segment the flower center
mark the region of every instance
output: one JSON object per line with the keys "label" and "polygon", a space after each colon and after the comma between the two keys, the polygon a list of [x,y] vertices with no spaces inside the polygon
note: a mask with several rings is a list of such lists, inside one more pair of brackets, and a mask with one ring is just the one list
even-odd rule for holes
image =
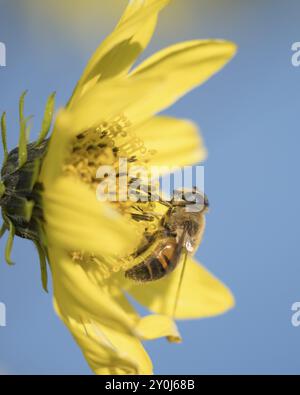
{"label": "flower center", "polygon": [[147,149],[142,140],[137,137],[130,129],[130,123],[124,116],[120,116],[119,118],[110,123],[103,123],[96,128],[88,130],[77,135],[73,143],[72,153],[66,162],[64,168],[65,173],[69,175],[74,175],[92,187],[97,187],[99,181],[96,177],[97,169],[102,166],[107,165],[114,166],[117,172],[120,158],[126,158],[129,164],[133,165],[138,163],[141,166],[146,166],[151,156],[156,153]]}
{"label": "flower center", "polygon": [[[122,188],[126,188],[126,192],[132,189],[133,182],[136,182],[138,177],[131,176],[133,168],[141,168],[146,169],[146,176],[150,178],[149,161],[155,153],[153,150],[148,150],[143,141],[135,135],[131,128],[130,122],[124,116],[120,116],[111,123],[103,123],[97,127],[83,132],[79,134],[75,137],[70,155],[65,162],[63,170],[66,175],[75,177],[85,183],[96,192],[97,186],[106,178],[103,176],[97,177],[97,170],[103,166],[109,166],[114,170],[117,179],[125,177],[125,183],[116,183],[116,193],[117,197],[116,201],[110,203],[115,209],[131,221],[138,237],[142,242],[145,236],[154,233],[157,229],[161,217],[157,213],[157,203],[153,202],[149,199],[141,201],[132,201],[127,194],[127,199],[119,201],[118,197],[124,194]],[[73,260],[81,264],[88,265],[91,270],[94,266],[101,271],[103,276],[107,278],[114,272],[125,270],[132,265],[133,260],[132,256],[125,257],[98,257],[84,252],[74,251],[70,253]],[[119,164],[125,158],[127,162],[127,174],[121,174]],[[140,178],[139,186],[143,185],[143,180]],[[146,192],[141,188],[140,192],[145,194]]]}

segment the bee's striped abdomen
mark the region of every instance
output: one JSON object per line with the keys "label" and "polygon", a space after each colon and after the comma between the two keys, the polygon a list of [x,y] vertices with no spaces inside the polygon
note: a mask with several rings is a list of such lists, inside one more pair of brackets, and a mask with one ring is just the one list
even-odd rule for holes
{"label": "bee's striped abdomen", "polygon": [[175,239],[166,239],[159,243],[154,252],[144,261],[128,270],[125,272],[125,276],[132,279],[136,281],[145,282],[157,280],[163,277],[167,274],[173,271],[178,264],[180,259],[181,253],[181,249]]}

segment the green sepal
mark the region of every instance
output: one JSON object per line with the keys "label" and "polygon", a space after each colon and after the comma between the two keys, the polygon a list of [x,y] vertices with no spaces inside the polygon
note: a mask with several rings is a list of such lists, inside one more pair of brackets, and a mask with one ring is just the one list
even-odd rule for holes
{"label": "green sepal", "polygon": [[39,256],[41,275],[41,280],[44,291],[48,293],[48,280],[47,263],[46,254],[44,250],[41,245],[37,242],[35,241],[34,243],[36,247]]}
{"label": "green sepal", "polygon": [[33,162],[31,170],[31,181],[30,190],[32,191],[34,186],[38,180],[40,172],[41,163],[41,159],[37,158],[39,159],[35,159]]}
{"label": "green sepal", "polygon": [[2,237],[6,231],[7,230],[7,226],[5,222],[4,221],[0,229],[0,238],[2,238]]}
{"label": "green sepal", "polygon": [[25,96],[26,96],[28,91],[26,89],[22,94],[19,101],[19,121],[22,122],[24,118],[24,106]]}
{"label": "green sepal", "polygon": [[5,259],[8,265],[14,265],[14,263],[11,259],[11,252],[13,244],[15,233],[15,228],[13,224],[10,220],[8,220],[9,224],[9,233],[5,248]]}
{"label": "green sepal", "polygon": [[26,165],[21,168],[22,173],[21,177],[22,177],[17,187],[17,192],[20,193],[24,193],[24,194],[32,191],[35,185],[38,180],[40,168],[41,159],[37,158],[37,159],[31,161],[27,160]]}
{"label": "green sepal", "polygon": [[29,222],[32,216],[32,214],[35,203],[33,200],[26,200],[25,204],[24,205],[24,217],[27,222]]}
{"label": "green sepal", "polygon": [[2,142],[4,154],[4,159],[3,164],[5,163],[8,157],[7,139],[6,136],[7,136],[6,119],[6,114],[4,111],[1,117],[1,128]]}
{"label": "green sepal", "polygon": [[4,194],[6,189],[4,184],[3,181],[0,180],[0,199]]}
{"label": "green sepal", "polygon": [[20,126],[19,147],[19,156],[18,160],[19,164],[19,167],[22,167],[27,160],[27,143],[29,138],[29,134],[30,128],[27,124],[30,119],[33,116],[31,116],[27,118],[24,117],[24,107],[25,97],[27,93],[27,90],[22,93],[22,94],[19,101],[19,118]]}
{"label": "green sepal", "polygon": [[29,222],[32,216],[32,213],[34,205],[35,204],[33,200],[28,200],[27,198],[19,196],[15,196],[15,197],[12,203],[11,201],[11,206],[6,209],[6,213],[11,217],[19,217],[23,219],[27,222]]}
{"label": "green sepal", "polygon": [[29,139],[30,125],[28,125],[28,121],[33,117],[31,116],[26,118],[25,118],[20,121],[20,126],[19,147],[18,146],[19,155],[18,160],[19,164],[19,168],[23,166],[26,163],[28,155],[27,148],[28,141]]}
{"label": "green sepal", "polygon": [[37,146],[43,142],[43,141],[47,136],[50,130],[51,124],[52,122],[55,105],[55,98],[56,92],[54,92],[48,97],[47,102],[45,108],[44,115],[41,128],[38,139],[37,140],[35,144]]}
{"label": "green sepal", "polygon": [[42,245],[45,247],[43,248],[47,248],[48,244],[47,239],[45,235],[43,226],[42,222],[39,218],[35,218],[35,221],[37,225],[39,238],[41,245]]}

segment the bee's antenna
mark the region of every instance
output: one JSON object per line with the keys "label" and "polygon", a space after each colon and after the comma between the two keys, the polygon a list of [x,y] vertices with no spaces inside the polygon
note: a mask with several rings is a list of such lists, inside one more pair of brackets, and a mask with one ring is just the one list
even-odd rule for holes
{"label": "bee's antenna", "polygon": [[4,164],[6,161],[8,156],[7,141],[6,137],[7,133],[6,122],[6,112],[3,112],[2,116],[1,117],[1,128],[2,142],[4,154]]}
{"label": "bee's antenna", "polygon": [[184,259],[182,268],[181,272],[178,286],[175,298],[174,308],[173,309],[172,318],[176,319],[175,318],[177,309],[180,293],[181,288],[184,276],[187,261],[188,253],[188,252],[186,248],[184,248]]}
{"label": "bee's antenna", "polygon": [[56,92],[54,92],[48,97],[47,102],[45,108],[44,115],[41,128],[38,139],[35,144],[37,146],[41,144],[48,134],[49,133],[53,117],[54,110],[55,106],[55,98]]}

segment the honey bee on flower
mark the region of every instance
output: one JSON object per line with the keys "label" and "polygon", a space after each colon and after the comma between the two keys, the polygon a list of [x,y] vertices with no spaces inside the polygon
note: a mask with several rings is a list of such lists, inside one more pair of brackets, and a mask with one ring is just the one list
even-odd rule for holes
{"label": "honey bee on flower", "polygon": [[[98,169],[105,165],[117,168],[120,159],[127,158],[129,173],[135,165],[150,170],[151,166],[179,167],[194,164],[205,159],[206,152],[196,126],[191,121],[156,115],[217,72],[232,58],[236,49],[233,43],[220,40],[195,40],[176,44],[157,53],[134,69],[133,64],[148,44],[154,31],[159,13],[167,4],[168,0],[131,0],[115,30],[99,47],[89,61],[66,106],[58,111],[51,129],[55,95],[49,96],[38,140],[29,144],[27,140],[29,121],[24,112],[25,94],[21,96],[19,107],[20,139],[18,148],[8,152],[6,141],[6,113],[2,115],[1,121],[4,161],[1,172],[0,197],[3,220],[2,234],[8,232],[5,254],[8,263],[12,264],[11,253],[14,236],[19,236],[33,241],[39,253],[43,288],[47,291],[48,271],[52,277],[55,310],[68,328],[81,349],[91,369],[98,374],[151,374],[153,370],[151,361],[141,342],[165,336],[172,342],[181,341],[174,319],[198,318],[221,314],[233,306],[233,298],[229,290],[191,257],[202,239],[208,200],[200,191],[195,191],[203,207],[193,214],[183,211],[189,203],[183,200],[166,204],[161,200],[135,201],[128,199],[116,199],[112,202],[100,202],[95,195],[100,181]],[[129,294],[151,311],[150,315],[141,317],[130,304],[125,294]],[[125,180],[126,187],[134,181],[126,174],[117,174]],[[123,186],[119,187],[115,194],[120,198]]]}

